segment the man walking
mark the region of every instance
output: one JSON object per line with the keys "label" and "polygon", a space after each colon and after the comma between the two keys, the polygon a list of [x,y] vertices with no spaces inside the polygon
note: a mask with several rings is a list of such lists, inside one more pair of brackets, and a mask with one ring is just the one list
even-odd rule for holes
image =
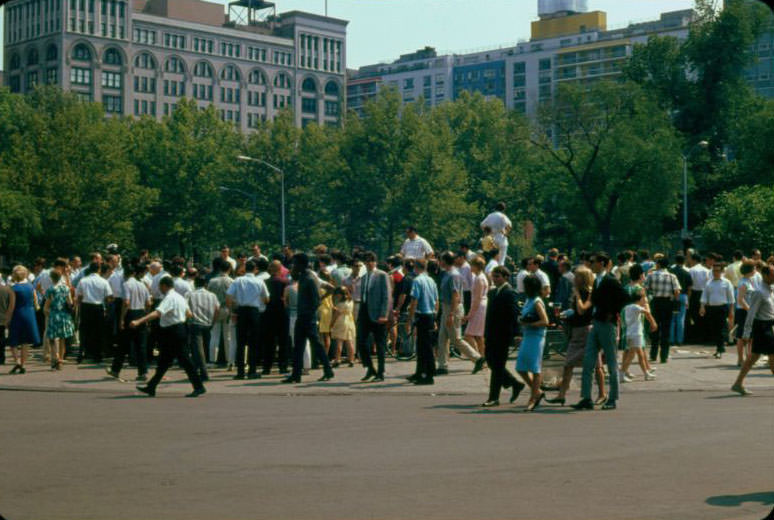
{"label": "man walking", "polygon": [[492,271],[491,276],[495,287],[489,291],[485,325],[486,357],[487,363],[490,369],[490,378],[489,397],[482,407],[493,407],[499,405],[499,396],[502,387],[511,388],[512,392],[510,402],[513,403],[525,386],[516,379],[506,368],[509,348],[512,340],[518,330],[518,322],[520,314],[517,295],[508,282],[511,273],[504,266],[498,266]]}
{"label": "man walking", "polygon": [[160,325],[160,355],[156,371],[147,386],[137,386],[137,390],[153,397],[155,396],[156,388],[171,365],[176,360],[185,371],[193,387],[193,392],[185,396],[194,398],[205,393],[206,391],[199,376],[184,351],[187,337],[185,322],[190,312],[183,297],[174,290],[174,282],[171,277],[166,276],[160,280],[159,286],[164,297],[162,301],[154,311],[140,319],[130,322],[130,327],[136,328],[148,321],[159,319]]}
{"label": "man walking", "polygon": [[435,319],[438,309],[438,291],[435,283],[426,272],[426,259],[416,259],[414,263],[415,276],[412,282],[411,293],[411,301],[408,312],[408,320],[405,326],[407,335],[411,334],[411,326],[416,325],[417,345],[416,369],[414,374],[408,377],[409,381],[417,385],[434,385],[435,363],[432,345],[432,338],[435,327]]}
{"label": "man walking", "polygon": [[644,286],[652,298],[651,304],[652,312],[658,327],[651,343],[650,360],[655,362],[659,352],[659,346],[661,363],[666,363],[669,357],[670,341],[670,335],[674,302],[679,298],[681,289],[679,282],[676,276],[668,271],[668,260],[666,256],[660,256],[656,262],[656,270],[647,276]]}
{"label": "man walking", "polygon": [[627,294],[616,277],[608,273],[610,265],[610,258],[606,253],[601,252],[594,254],[591,266],[592,270],[596,276],[591,296],[592,304],[592,328],[588,336],[584,354],[582,380],[581,401],[571,406],[577,410],[593,409],[594,404],[591,398],[592,377],[597,364],[599,350],[603,351],[608,368],[610,379],[610,392],[606,403],[602,406],[603,410],[615,409],[617,405],[619,386],[617,359],[616,330],[619,316],[621,310],[627,302]]}
{"label": "man walking", "polygon": [[206,365],[205,342],[219,309],[219,303],[216,295],[206,289],[206,281],[204,277],[197,277],[194,281],[194,290],[187,293],[185,299],[190,311],[188,347],[189,347],[194,368],[203,381],[209,381]]}
{"label": "man walking", "polygon": [[435,374],[442,375],[448,374],[448,364],[450,344],[458,350],[461,354],[474,362],[473,374],[479,372],[483,367],[485,360],[477,350],[472,347],[462,338],[461,323],[464,312],[462,301],[462,282],[460,274],[454,265],[455,255],[448,250],[441,255],[441,267],[445,270],[440,289],[441,315],[440,329],[438,339],[438,368]]}
{"label": "man walking", "polygon": [[[361,300],[357,325],[357,340],[358,350],[363,366],[368,370],[361,381],[369,381],[380,382],[384,380],[385,358],[389,316],[392,309],[392,290],[389,276],[383,271],[376,268],[377,258],[374,252],[365,252],[362,257],[367,271],[361,283]],[[370,348],[373,340],[376,344],[378,361],[377,369],[374,369]]]}
{"label": "man walking", "polygon": [[265,309],[269,299],[268,290],[264,282],[255,276],[256,266],[254,262],[248,261],[245,265],[246,273],[231,284],[226,293],[227,306],[236,310],[237,318],[237,342],[236,363],[237,373],[234,377],[235,381],[245,379],[245,349],[247,346],[248,368],[247,379],[257,379],[261,377],[257,370],[259,351],[259,331],[261,314]]}

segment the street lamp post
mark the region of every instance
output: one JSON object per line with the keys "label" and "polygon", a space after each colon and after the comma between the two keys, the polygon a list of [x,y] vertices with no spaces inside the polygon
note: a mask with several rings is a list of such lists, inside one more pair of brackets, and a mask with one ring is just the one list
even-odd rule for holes
{"label": "street lamp post", "polygon": [[264,160],[247,156],[241,155],[236,158],[241,161],[254,162],[261,164],[280,174],[281,188],[281,246],[286,245],[286,229],[285,220],[286,213],[285,202],[285,175],[284,170]]}
{"label": "street lamp post", "polygon": [[689,237],[688,222],[688,162],[690,157],[697,147],[707,148],[709,144],[706,140],[701,140],[682,154],[683,164],[683,220],[682,239],[686,241]]}

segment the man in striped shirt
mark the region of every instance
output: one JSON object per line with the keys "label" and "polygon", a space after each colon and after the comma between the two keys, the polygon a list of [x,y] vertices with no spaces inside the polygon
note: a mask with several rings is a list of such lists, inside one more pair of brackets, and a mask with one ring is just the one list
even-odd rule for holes
{"label": "man in striped shirt", "polygon": [[657,323],[658,328],[651,341],[650,361],[655,361],[660,352],[660,359],[662,363],[666,363],[669,357],[670,341],[670,335],[674,304],[679,298],[681,287],[677,277],[668,271],[668,260],[666,256],[662,256],[657,259],[656,270],[647,276],[644,286],[652,298],[651,306],[653,315]]}

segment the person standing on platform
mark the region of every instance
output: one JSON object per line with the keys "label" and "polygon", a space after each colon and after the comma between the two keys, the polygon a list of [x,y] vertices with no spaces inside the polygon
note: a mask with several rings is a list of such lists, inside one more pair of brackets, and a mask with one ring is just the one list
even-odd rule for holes
{"label": "person standing on platform", "polygon": [[498,249],[498,255],[497,260],[500,266],[505,265],[507,255],[508,243],[508,237],[512,228],[512,224],[510,220],[504,213],[506,206],[504,202],[499,202],[494,206],[494,211],[487,216],[480,224],[481,229],[490,228],[494,241]]}

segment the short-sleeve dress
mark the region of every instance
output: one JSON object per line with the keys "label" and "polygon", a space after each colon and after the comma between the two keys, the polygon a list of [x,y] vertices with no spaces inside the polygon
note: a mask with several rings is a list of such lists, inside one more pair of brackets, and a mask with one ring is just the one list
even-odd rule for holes
{"label": "short-sleeve dress", "polygon": [[484,273],[480,273],[473,278],[471,301],[474,302],[478,301],[478,306],[475,312],[471,316],[465,331],[465,335],[473,337],[480,337],[484,336],[485,320],[486,322],[487,301],[488,281]]}
{"label": "short-sleeve dress", "polygon": [[31,344],[41,344],[40,335],[36,322],[34,305],[33,286],[29,283],[20,283],[12,286],[15,296],[15,305],[9,326],[9,335],[7,344],[12,347]]}
{"label": "short-sleeve dress", "polygon": [[339,314],[331,330],[331,335],[333,339],[354,342],[356,332],[353,313],[354,306],[352,300],[339,302],[335,307]]}
{"label": "short-sleeve dress", "polygon": [[46,294],[46,298],[50,303],[49,314],[46,331],[46,336],[50,339],[64,339],[74,336],[74,325],[70,314],[67,308],[67,302],[69,289],[65,284],[60,284],[49,288]]}
{"label": "short-sleeve dress", "polygon": [[331,325],[333,306],[332,295],[329,294],[321,298],[320,304],[318,308],[319,322],[319,332],[323,334],[331,333]]}
{"label": "short-sleeve dress", "polygon": [[[516,366],[516,370],[520,372],[530,372],[534,374],[541,373],[542,360],[545,343],[546,333],[546,327],[535,327],[527,325],[522,325],[523,339],[519,349]],[[522,317],[526,317],[536,312],[536,304],[539,298],[531,298],[525,304],[522,313]]]}

